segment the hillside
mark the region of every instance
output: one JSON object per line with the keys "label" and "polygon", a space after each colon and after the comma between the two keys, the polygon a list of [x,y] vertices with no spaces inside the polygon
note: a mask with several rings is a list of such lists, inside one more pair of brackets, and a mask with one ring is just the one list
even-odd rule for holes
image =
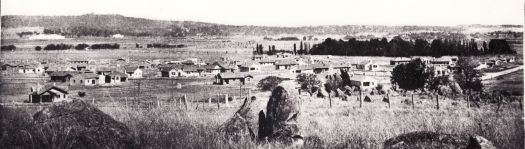
{"label": "hillside", "polygon": [[[393,26],[371,25],[316,26],[294,27],[277,27],[255,26],[239,26],[187,21],[173,21],[155,20],[140,18],[128,17],[120,15],[105,15],[88,14],[77,16],[30,16],[8,15],[1,17],[2,25],[3,28],[38,27],[42,27],[50,31],[72,36],[107,36],[118,33],[131,36],[168,36],[177,37],[205,35],[255,35],[260,36],[290,34],[315,35],[320,35],[335,34],[340,35],[371,34],[379,33],[398,34],[412,32],[461,32],[467,30],[470,26],[466,25],[458,26]],[[521,26],[510,25],[486,26],[480,26],[486,28],[516,28]]]}

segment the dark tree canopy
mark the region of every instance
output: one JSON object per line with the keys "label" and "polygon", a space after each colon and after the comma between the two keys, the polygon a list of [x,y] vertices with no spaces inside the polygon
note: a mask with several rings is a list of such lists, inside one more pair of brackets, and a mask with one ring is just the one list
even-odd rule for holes
{"label": "dark tree canopy", "polygon": [[460,57],[457,63],[457,70],[454,76],[454,78],[458,83],[462,89],[462,90],[467,91],[467,90],[476,91],[482,91],[483,87],[483,85],[481,81],[481,76],[483,75],[481,71],[474,69],[475,68],[477,64],[471,59],[473,58],[464,57]]}
{"label": "dark tree canopy", "polygon": [[485,43],[480,49],[475,40],[453,39],[435,39],[430,42],[424,39],[419,39],[407,41],[398,36],[397,36],[388,42],[386,38],[379,39],[375,38],[369,40],[363,41],[351,38],[347,41],[328,38],[323,42],[319,44],[315,44],[309,53],[313,55],[336,55],[359,56],[391,56],[395,57],[416,56],[433,56],[437,57],[447,55],[470,56],[484,54],[510,54],[514,53],[505,39],[492,39],[487,48]]}
{"label": "dark tree canopy", "polygon": [[399,86],[399,88],[407,90],[413,90],[423,88],[425,85],[430,79],[433,76],[432,71],[429,71],[426,66],[421,60],[422,59],[416,59],[406,64],[402,64],[398,65],[393,69],[392,74],[391,80],[392,84],[395,84]]}

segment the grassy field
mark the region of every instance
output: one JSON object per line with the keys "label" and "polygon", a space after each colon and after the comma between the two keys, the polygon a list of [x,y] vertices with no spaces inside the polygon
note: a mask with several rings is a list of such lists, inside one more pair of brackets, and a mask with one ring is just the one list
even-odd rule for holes
{"label": "grassy field", "polygon": [[[314,98],[307,95],[298,95],[292,91],[292,98],[299,98],[301,102],[300,114],[298,120],[301,133],[308,141],[303,148],[382,148],[383,142],[387,139],[403,133],[422,130],[464,135],[481,135],[492,141],[499,148],[524,148],[524,139],[522,113],[517,103],[504,104],[501,111],[496,112],[496,105],[482,104],[480,109],[474,108],[466,109],[466,102],[450,99],[444,99],[440,101],[440,110],[435,109],[435,100],[422,96],[416,96],[414,109],[400,101],[409,97],[396,96],[392,98],[391,108],[387,107],[386,103],[379,101],[383,96],[373,96],[371,103],[365,102],[360,109],[357,97],[352,96],[349,101],[343,101],[338,98],[333,98],[333,106],[329,108],[328,99]],[[231,102],[228,107],[221,102],[219,109],[214,105],[195,103],[189,103],[191,108],[186,109],[179,105],[164,103],[161,107],[143,108],[127,108],[121,103],[117,103],[117,107],[100,104],[95,104],[103,111],[117,120],[122,122],[130,128],[135,144],[138,148],[170,148],[174,147],[187,148],[267,148],[268,145],[258,144],[247,139],[236,142],[229,142],[216,130],[221,124],[231,117],[240,105],[241,100]],[[254,106],[254,110],[264,109],[270,93],[265,91],[252,94],[258,98]],[[28,108],[14,108],[20,121],[30,121],[30,116],[37,110]]]}
{"label": "grassy field", "polygon": [[496,79],[487,80],[483,82],[487,91],[490,92],[494,90],[502,90],[511,92],[522,92],[524,89],[524,84],[523,75],[524,77],[523,71],[519,71],[505,75],[494,78]]}

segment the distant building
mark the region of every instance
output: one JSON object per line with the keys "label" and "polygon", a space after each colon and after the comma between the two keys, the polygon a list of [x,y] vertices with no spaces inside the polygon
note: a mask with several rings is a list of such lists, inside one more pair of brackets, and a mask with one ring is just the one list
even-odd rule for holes
{"label": "distant building", "polygon": [[111,38],[116,38],[121,39],[119,38],[124,38],[124,35],[119,34],[115,34],[111,36],[113,37]]}
{"label": "distant building", "polygon": [[356,69],[362,70],[365,71],[375,71],[379,70],[379,66],[376,64],[370,61],[365,61],[363,62],[362,62],[356,65]]}
{"label": "distant building", "polygon": [[92,73],[80,73],[72,76],[69,82],[69,84],[73,86],[77,85],[92,86],[97,85],[99,79],[99,75]]}
{"label": "distant building", "polygon": [[64,90],[63,88],[52,85],[48,85],[44,86],[38,86],[34,88],[31,88],[31,92],[29,95],[29,101],[30,103],[53,102],[58,102],[63,101],[68,99],[68,93],[65,88]]}
{"label": "distant building", "polygon": [[232,84],[236,82],[240,83],[243,85],[248,81],[250,81],[250,79],[254,79],[252,78],[254,77],[246,73],[233,73],[229,72],[231,73],[220,73],[215,76],[215,81],[214,83],[219,85]]}
{"label": "distant building", "polygon": [[265,59],[263,59],[259,61],[259,64],[263,66],[274,66],[276,62],[275,60]]}
{"label": "distant building", "polygon": [[409,63],[412,59],[403,57],[398,57],[392,60],[390,60],[390,65],[394,65],[394,66],[396,65]]}
{"label": "distant building", "polygon": [[137,67],[134,67],[128,66],[124,68],[125,72],[128,76],[128,78],[141,78],[143,77],[143,73],[142,69],[141,69]]}
{"label": "distant building", "polygon": [[354,86],[358,87],[363,90],[367,89],[371,89],[376,87],[378,83],[376,82],[379,82],[375,79],[367,76],[356,75],[350,78],[350,83],[353,87]]}
{"label": "distant building", "polygon": [[221,67],[217,65],[213,64],[209,65],[204,66],[205,70],[206,69],[205,71],[206,73],[215,75],[221,72]]}
{"label": "distant building", "polygon": [[246,62],[238,66],[239,67],[239,71],[242,72],[253,72],[260,71],[260,67],[259,64],[251,62]]}
{"label": "distant building", "polygon": [[298,64],[295,60],[280,60],[275,63],[275,66],[276,70],[290,70],[295,69]]}
{"label": "distant building", "polygon": [[296,68],[295,68],[294,72],[297,73],[304,73],[313,74],[314,72],[314,68],[310,65],[300,65]]}
{"label": "distant building", "polygon": [[72,72],[62,71],[55,71],[49,74],[50,77],[50,81],[53,82],[69,82],[72,76]]}

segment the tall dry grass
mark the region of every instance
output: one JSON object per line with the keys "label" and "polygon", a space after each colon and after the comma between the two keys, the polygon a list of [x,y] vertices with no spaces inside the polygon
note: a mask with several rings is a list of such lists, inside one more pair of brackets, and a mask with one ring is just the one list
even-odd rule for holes
{"label": "tall dry grass", "polygon": [[[307,143],[302,148],[382,148],[383,142],[389,138],[408,132],[417,131],[431,131],[463,135],[480,135],[492,141],[496,147],[505,149],[524,148],[523,113],[515,103],[506,104],[502,107],[503,111],[495,112],[496,105],[485,104],[480,108],[471,108],[467,109],[464,103],[458,101],[446,100],[441,103],[442,108],[438,110],[432,108],[432,102],[423,102],[414,109],[397,101],[389,109],[382,102],[364,103],[363,108],[359,108],[357,101],[341,101],[337,98],[333,99],[333,107],[329,108],[327,99],[311,99],[303,97],[301,113],[299,117],[299,127]],[[129,127],[132,135],[134,148],[244,148],[268,148],[268,145],[259,144],[246,138],[238,142],[226,141],[223,135],[217,131],[218,127],[234,113],[238,104],[230,103],[233,107],[217,109],[212,107],[194,109],[171,106],[147,109],[142,108],[138,109],[119,107],[100,107],[101,110]],[[31,122],[31,115],[35,112],[24,108],[17,109],[3,108],[1,115],[3,125],[0,129],[2,133],[7,132],[8,138],[2,137],[0,143],[7,144],[7,148],[19,147],[28,148],[68,148],[70,139],[66,131],[43,127],[34,127]],[[284,146],[272,145],[273,148],[280,148]],[[452,102],[460,102],[455,107]],[[264,100],[265,93],[262,97],[257,98]]]}

